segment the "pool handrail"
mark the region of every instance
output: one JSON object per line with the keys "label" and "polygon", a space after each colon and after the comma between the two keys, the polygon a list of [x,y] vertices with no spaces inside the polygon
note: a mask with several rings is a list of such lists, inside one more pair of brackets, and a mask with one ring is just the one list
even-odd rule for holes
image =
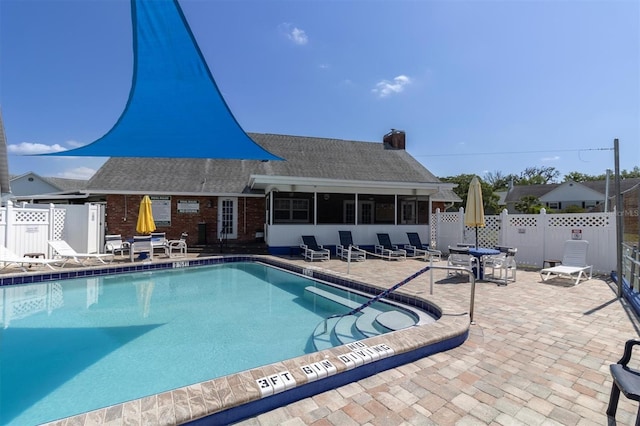
{"label": "pool handrail", "polygon": [[387,296],[392,292],[416,278],[426,272],[432,269],[452,270],[457,271],[466,272],[469,276],[471,280],[471,286],[470,309],[469,313],[470,317],[470,321],[473,325],[474,302],[475,294],[475,276],[473,272],[470,268],[464,267],[438,266],[429,265],[423,268],[389,288],[370,299],[358,307],[344,314],[335,314],[325,318],[323,321],[324,325],[323,335],[327,332],[327,324],[330,319],[344,317],[356,314],[372,304]]}

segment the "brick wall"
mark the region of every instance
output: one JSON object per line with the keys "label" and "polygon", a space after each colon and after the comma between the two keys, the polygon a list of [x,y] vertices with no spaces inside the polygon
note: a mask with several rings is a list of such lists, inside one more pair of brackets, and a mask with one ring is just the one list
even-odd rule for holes
{"label": "brick wall", "polygon": [[[206,244],[215,244],[218,240],[217,232],[218,222],[218,197],[204,197],[172,196],[170,201],[171,207],[171,226],[158,226],[157,231],[166,233],[167,239],[178,239],[182,232],[187,232],[189,236],[187,242],[188,246],[200,243],[199,232],[202,223],[206,225]],[[107,195],[106,200],[106,234],[120,234],[125,238],[130,238],[137,233],[135,229],[138,216],[139,207],[142,197],[141,195]],[[237,197],[238,238],[234,241],[254,241],[256,230],[263,230],[265,203],[265,198],[245,197]],[[188,213],[178,212],[178,201],[199,201],[199,211],[195,213]]]}

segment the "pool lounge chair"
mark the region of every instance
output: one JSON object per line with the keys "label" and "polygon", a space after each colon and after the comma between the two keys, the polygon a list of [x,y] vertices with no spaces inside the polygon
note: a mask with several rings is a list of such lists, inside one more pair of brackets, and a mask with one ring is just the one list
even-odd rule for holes
{"label": "pool lounge chair", "polygon": [[104,264],[108,263],[104,260],[109,258],[109,262],[113,261],[114,255],[113,253],[82,253],[76,252],[65,240],[52,240],[47,243],[55,252],[56,256],[62,259],[62,266],[64,266],[67,262],[72,261],[81,265],[86,265],[88,261],[96,260]]}
{"label": "pool lounge chair", "polygon": [[[4,266],[0,269],[4,269],[14,265],[26,272],[29,270],[26,268],[32,265],[43,265],[53,270],[57,269],[51,265],[61,261],[57,259],[49,259],[21,256],[18,255],[4,246],[0,246],[0,263],[4,263]],[[26,263],[27,267],[25,267]]]}
{"label": "pool lounge chair", "polygon": [[338,231],[339,233],[340,244],[336,246],[337,256],[345,260],[349,260],[349,255],[351,261],[362,261],[366,260],[366,251],[361,249],[356,245],[354,245],[352,237],[351,231]]}
{"label": "pool lounge chair", "polygon": [[587,265],[587,257],[589,242],[585,240],[566,240],[564,247],[564,252],[561,265],[542,269],[540,273],[542,280],[546,281],[553,277],[575,278],[575,285],[579,284],[582,278],[591,279],[593,265]]}
{"label": "pool lounge chair", "polygon": [[315,236],[304,235],[300,238],[302,238],[303,242],[300,246],[302,250],[302,254],[305,259],[309,261],[320,260],[330,260],[330,250],[326,249],[321,245],[318,245],[316,241]]}
{"label": "pool lounge chair", "polygon": [[407,255],[407,250],[401,249],[396,245],[392,245],[389,234],[385,233],[378,233],[377,236],[379,244],[375,245],[375,253],[379,255],[382,258],[388,260],[402,260],[406,259]]}
{"label": "pool lounge chair", "polygon": [[[428,258],[440,261],[442,258],[442,253],[441,251],[431,247],[427,244],[423,244],[418,233],[416,232],[407,232],[407,236],[409,240],[409,245],[418,249],[427,251]],[[407,248],[406,244],[404,248]]]}

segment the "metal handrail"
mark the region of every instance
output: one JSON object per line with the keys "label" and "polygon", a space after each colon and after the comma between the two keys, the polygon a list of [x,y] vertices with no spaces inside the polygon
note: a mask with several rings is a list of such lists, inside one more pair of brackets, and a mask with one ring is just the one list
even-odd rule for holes
{"label": "metal handrail", "polygon": [[461,267],[437,266],[430,265],[425,267],[389,288],[380,293],[358,307],[353,309],[347,313],[341,314],[335,314],[328,317],[323,320],[324,326],[323,334],[327,333],[327,324],[330,319],[344,317],[356,314],[372,304],[387,296],[392,292],[416,278],[426,272],[433,269],[451,270],[464,272],[468,273],[471,279],[470,315],[470,320],[473,324],[474,303],[475,293],[475,276],[470,268]]}

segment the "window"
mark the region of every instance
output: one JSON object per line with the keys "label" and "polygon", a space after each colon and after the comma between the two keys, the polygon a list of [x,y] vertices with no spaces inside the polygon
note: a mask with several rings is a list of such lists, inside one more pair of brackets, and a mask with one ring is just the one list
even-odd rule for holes
{"label": "window", "polygon": [[304,199],[277,198],[279,199],[274,199],[274,220],[279,223],[288,222],[309,222],[309,200]]}

